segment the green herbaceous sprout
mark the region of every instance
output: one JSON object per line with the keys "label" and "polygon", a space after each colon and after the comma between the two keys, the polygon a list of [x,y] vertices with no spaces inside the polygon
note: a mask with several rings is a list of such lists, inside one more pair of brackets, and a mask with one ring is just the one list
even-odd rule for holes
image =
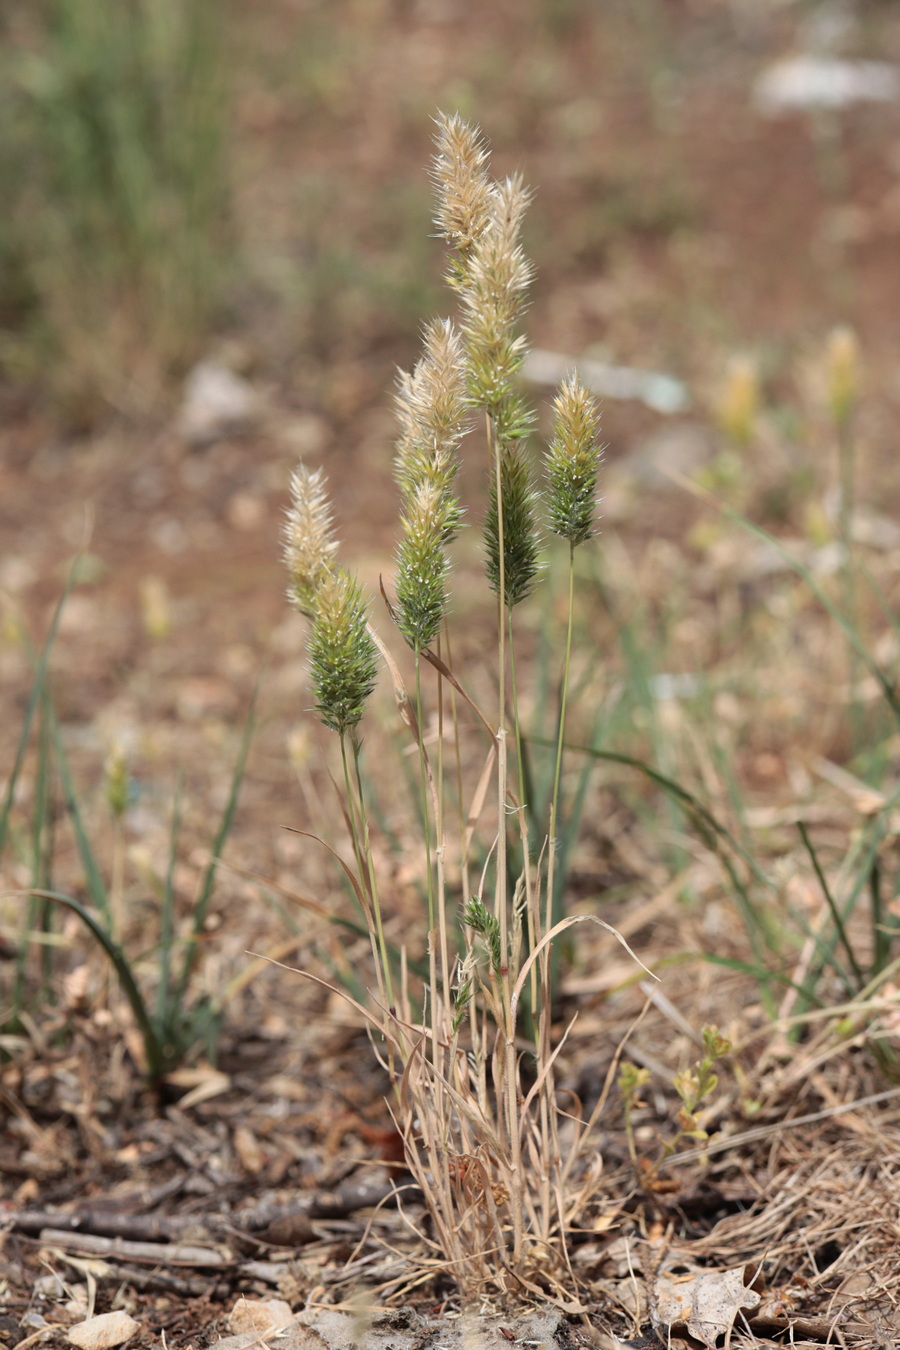
{"label": "green herbaceous sprout", "polygon": [[334,568],[323,577],[315,594],[314,621],[309,643],[309,658],[318,714],[325,725],[343,735],[357,726],[376,682],[378,668],[377,649],[368,628],[365,597],[357,579],[341,568]]}
{"label": "green herbaceous sprout", "polygon": [[334,538],[331,510],[322,469],[311,472],[300,462],[291,479],[291,502],[283,530],[284,554],[290,577],[288,597],[301,613],[310,619],[315,616],[315,599],[319,586],[332,569],[338,542]]}
{"label": "green herbaceous sprout", "polygon": [[502,966],[502,956],[500,927],[498,919],[487,907],[480,897],[474,895],[468,903],[463,914],[463,922],[482,938],[486,947],[492,971],[496,975],[500,974]]}
{"label": "green herbaceous sprout", "polygon": [[551,531],[568,540],[573,549],[592,537],[596,502],[596,483],[603,451],[597,442],[599,416],[594,401],[574,375],[562,384],[554,403],[555,421],[553,435],[545,460],[549,524]]}
{"label": "green herbaceous sprout", "polygon": [[105,791],[107,804],[114,817],[118,820],[123,816],[128,804],[129,796],[129,778],[126,755],[122,745],[116,741],[110,749],[105,766]]}

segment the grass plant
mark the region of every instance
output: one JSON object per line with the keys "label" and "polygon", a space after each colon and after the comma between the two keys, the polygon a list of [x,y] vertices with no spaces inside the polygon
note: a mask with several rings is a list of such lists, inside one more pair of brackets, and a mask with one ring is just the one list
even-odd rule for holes
{"label": "grass plant", "polygon": [[52,355],[53,386],[72,414],[88,416],[104,405],[144,411],[165,372],[188,358],[209,321],[227,249],[227,190],[223,156],[225,136],[224,66],[218,9],[206,0],[184,6],[175,0],[91,0],[49,0],[28,50],[18,51],[10,73],[16,95],[1,136],[15,139],[20,160],[30,167],[14,195],[10,217],[18,257],[33,296],[34,362]]}
{"label": "grass plant", "polygon": [[[534,421],[517,379],[526,351],[520,327],[532,271],[518,238],[529,195],[518,177],[494,182],[481,133],[457,116],[439,117],[434,166],[437,231],[450,247],[447,278],[459,301],[460,321],[438,320],[425,327],[422,359],[399,383],[396,476],[402,499],[395,591],[388,609],[414,660],[413,688],[408,693],[397,663],[367,617],[359,584],[338,566],[321,476],[297,470],[285,539],[291,599],[311,619],[310,664],[318,714],[340,736],[344,816],[351,834],[354,862],[347,870],[370,933],[375,985],[371,1003],[359,1005],[393,1085],[392,1107],[412,1174],[422,1187],[433,1223],[426,1247],[458,1284],[464,1303],[534,1294],[574,1307],[565,1236],[599,1184],[601,1166],[591,1136],[604,1100],[587,1116],[571,1100],[562,1114],[554,1075],[561,1044],[552,1036],[552,948],[563,932],[589,917],[555,914],[558,818],[571,650],[575,550],[593,535],[599,458],[597,409],[574,377],[566,381],[556,398],[542,502],[527,445]],[[425,885],[422,935],[394,954],[385,940],[384,905],[372,847],[359,727],[381,654],[388,666],[418,754]],[[569,546],[568,605],[549,816],[538,839],[531,838],[523,793],[526,776],[516,670],[514,612],[542,578],[540,517]],[[465,518],[454,490],[460,445],[480,417],[486,461],[485,578],[496,604],[495,709],[478,708],[453,666],[450,615],[451,545]],[[485,836],[481,868],[473,870],[474,840]],[[437,741],[429,743],[423,730],[429,721],[438,725]],[[423,947],[427,974],[414,974]]]}
{"label": "grass plant", "polygon": [[[15,1030],[26,1011],[41,1002],[53,1002],[57,971],[53,954],[63,938],[54,931],[52,912],[63,909],[73,913],[110,963],[134,1019],[143,1048],[143,1071],[149,1083],[157,1087],[164,1076],[200,1048],[214,1060],[222,1014],[231,992],[228,987],[213,998],[196,993],[196,976],[219,863],[232,826],[254,726],[254,710],[248,716],[225,804],[192,909],[187,933],[180,933],[176,912],[175,868],[179,855],[181,791],[177,791],[172,817],[165,875],[152,881],[159,899],[159,928],[152,951],[150,980],[146,979],[147,954],[125,950],[125,892],[120,830],[129,792],[127,769],[122,755],[113,751],[106,764],[104,799],[115,824],[111,881],[106,881],[98,847],[92,841],[81,793],[75,780],[51,695],[48,677],[51,656],[64,606],[78,568],[76,563],[40,654],[32,653],[33,682],[0,814],[0,856],[6,848],[28,867],[30,878],[11,998],[0,1012],[0,1025]],[[80,897],[58,889],[55,870],[61,808],[72,830],[84,880]],[[23,825],[15,819],[17,793],[32,738],[36,741],[30,817]],[[39,979],[29,974],[29,955],[36,946],[41,954]]]}

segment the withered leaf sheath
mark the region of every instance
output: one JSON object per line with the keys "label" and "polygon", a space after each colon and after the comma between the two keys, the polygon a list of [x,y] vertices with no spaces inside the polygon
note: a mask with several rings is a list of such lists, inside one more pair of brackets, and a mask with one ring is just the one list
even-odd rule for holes
{"label": "withered leaf sheath", "polygon": [[597,442],[599,415],[594,401],[574,375],[563,383],[554,402],[555,419],[552,439],[545,460],[549,524],[551,531],[568,540],[573,549],[593,535],[597,479],[603,451]]}
{"label": "withered leaf sheath", "polygon": [[343,735],[357,726],[376,682],[378,670],[377,651],[367,625],[366,603],[359,581],[341,568],[334,568],[321,582],[316,593],[314,619],[309,646],[309,655],[313,685],[316,697],[316,711],[325,725]]}

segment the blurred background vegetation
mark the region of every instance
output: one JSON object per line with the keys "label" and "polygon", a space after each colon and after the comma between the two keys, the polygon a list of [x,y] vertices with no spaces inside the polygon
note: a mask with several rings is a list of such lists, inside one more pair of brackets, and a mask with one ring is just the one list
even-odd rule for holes
{"label": "blurred background vegetation", "polygon": [[424,167],[435,108],[457,109],[486,127],[501,170],[520,168],[537,189],[529,246],[541,263],[535,306],[538,343],[568,351],[590,347],[620,362],[667,367],[692,380],[712,380],[734,347],[753,348],[764,377],[779,391],[799,345],[840,319],[881,341],[892,321],[884,299],[896,283],[897,103],[866,98],[847,108],[811,103],[773,118],[760,106],[758,83],[772,63],[798,52],[825,61],[896,55],[900,40],[892,7],[873,0],[758,0],[527,0],[484,8],[465,0],[188,0],[8,0],[2,15],[0,158],[6,201],[0,228],[0,368],[5,384],[48,398],[76,426],[88,426],[112,410],[140,417],[157,412],[191,363],[222,335],[246,344],[245,358],[281,381],[302,381],[303,363],[334,366],[373,357],[380,373],[411,349],[419,324],[438,303],[437,257],[427,238],[430,198]]}

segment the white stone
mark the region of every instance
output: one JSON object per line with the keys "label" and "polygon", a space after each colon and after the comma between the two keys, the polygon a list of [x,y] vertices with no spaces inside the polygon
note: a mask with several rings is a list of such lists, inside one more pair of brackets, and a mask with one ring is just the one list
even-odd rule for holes
{"label": "white stone", "polygon": [[532,349],[526,356],[523,372],[526,379],[539,385],[556,386],[573,373],[577,374],[584,386],[592,393],[601,398],[640,401],[654,411],[664,414],[673,414],[685,411],[690,406],[690,394],[683,382],[667,373],[609,364],[586,356],[576,357],[543,349]]}
{"label": "white stone", "polygon": [[178,425],[182,434],[192,445],[203,446],[228,435],[248,430],[257,419],[259,412],[257,394],[247,381],[219,362],[208,360],[199,363],[191,370],[185,382],[185,394]]}
{"label": "white stone", "polygon": [[228,1321],[231,1332],[237,1335],[248,1332],[265,1335],[288,1326],[295,1319],[290,1305],[283,1300],[273,1299],[263,1301],[244,1298],[240,1298],[230,1313]]}
{"label": "white stone", "polygon": [[769,115],[778,115],[794,111],[821,108],[842,109],[854,104],[869,102],[892,102],[900,98],[900,70],[886,62],[838,59],[805,54],[779,61],[765,69],[755,82],[753,96],[757,109]]}
{"label": "white stone", "polygon": [[81,1350],[109,1350],[125,1343],[141,1330],[141,1324],[124,1311],[116,1311],[95,1316],[73,1326],[67,1331],[67,1340]]}

